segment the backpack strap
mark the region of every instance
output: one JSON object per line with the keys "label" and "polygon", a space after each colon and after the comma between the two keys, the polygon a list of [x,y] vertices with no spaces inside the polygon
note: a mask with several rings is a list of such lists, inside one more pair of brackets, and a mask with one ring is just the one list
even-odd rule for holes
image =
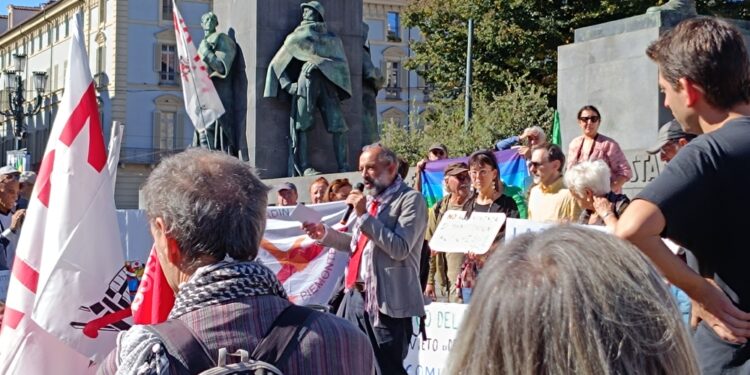
{"label": "backpack strap", "polygon": [[278,366],[286,361],[291,352],[299,343],[301,339],[307,331],[310,323],[315,319],[314,310],[293,304],[287,308],[277,317],[269,330],[260,341],[251,355],[252,359],[269,363]]}
{"label": "backpack strap", "polygon": [[176,368],[179,374],[198,373],[216,366],[203,343],[197,337],[192,329],[179,319],[170,319],[160,324],[147,327],[154,331],[161,339],[169,356],[177,360],[169,362]]}

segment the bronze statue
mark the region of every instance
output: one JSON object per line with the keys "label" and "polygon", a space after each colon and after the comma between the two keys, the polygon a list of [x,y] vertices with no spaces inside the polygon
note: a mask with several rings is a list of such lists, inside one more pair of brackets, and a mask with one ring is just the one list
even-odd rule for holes
{"label": "bronze statue", "polygon": [[666,11],[673,12],[678,12],[683,14],[687,16],[697,16],[696,5],[695,0],[671,0],[666,3],[660,6],[655,6],[648,8],[647,13]]}
{"label": "bronze statue", "polygon": [[205,133],[195,132],[193,145],[214,150],[220,150],[230,155],[237,156],[238,151],[236,139],[233,109],[234,95],[232,85],[232,66],[237,50],[235,42],[227,34],[215,31],[219,21],[213,12],[208,12],[201,17],[201,23],[205,36],[198,47],[198,54],[207,65],[209,74],[225,109],[225,113],[215,122],[207,125]]}
{"label": "bronze statue", "polygon": [[362,134],[362,146],[369,145],[380,140],[378,128],[376,100],[379,90],[384,86],[384,78],[380,69],[374,66],[371,59],[370,48],[367,42],[369,30],[369,26],[363,22],[363,46],[364,50],[362,58],[363,65],[362,70],[363,77],[362,96],[363,112],[362,123],[363,127]]}
{"label": "bronze statue", "polygon": [[324,20],[325,8],[317,1],[300,4],[303,11],[301,24],[287,36],[283,45],[273,58],[268,69],[264,97],[278,97],[280,88],[292,96],[292,106],[290,118],[290,175],[307,175],[319,173],[310,165],[308,151],[308,135],[315,122],[314,112],[319,109],[327,131],[332,134],[335,157],[340,172],[349,171],[347,159],[348,149],[346,133],[348,129],[340,106],[341,101],[351,97],[351,75],[341,39],[334,34],[328,31]]}

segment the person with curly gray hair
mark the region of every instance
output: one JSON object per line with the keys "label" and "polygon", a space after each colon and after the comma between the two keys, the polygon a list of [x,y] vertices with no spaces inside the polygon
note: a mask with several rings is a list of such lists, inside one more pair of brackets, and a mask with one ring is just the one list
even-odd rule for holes
{"label": "person with curly gray hair", "polygon": [[[270,269],[255,261],[265,227],[268,187],[261,182],[248,164],[220,152],[200,149],[191,149],[164,159],[149,177],[143,189],[146,209],[158,259],[167,281],[176,294],[176,300],[167,322],[158,326],[137,325],[117,338],[117,347],[99,368],[99,374],[176,374],[199,373],[207,369],[191,357],[200,357],[201,352],[188,356],[181,350],[171,350],[185,347],[165,336],[164,325],[184,327],[178,332],[186,332],[205,347],[203,351],[210,360],[215,360],[223,348],[232,353],[241,349],[252,353],[282,314],[292,306],[282,286]],[[285,374],[369,374],[374,372],[374,356],[368,338],[355,327],[342,319],[307,309],[309,318],[300,322],[307,330],[289,350],[285,359],[273,364]]]}
{"label": "person with curly gray hair", "polygon": [[571,374],[594,375],[603,374],[698,375],[699,370],[687,329],[681,321],[659,273],[635,247],[611,235],[580,227],[560,226],[540,232],[521,235],[492,255],[485,267],[493,272],[485,272],[480,276],[472,301],[459,329],[459,335],[448,360],[447,374],[497,375],[508,374]]}

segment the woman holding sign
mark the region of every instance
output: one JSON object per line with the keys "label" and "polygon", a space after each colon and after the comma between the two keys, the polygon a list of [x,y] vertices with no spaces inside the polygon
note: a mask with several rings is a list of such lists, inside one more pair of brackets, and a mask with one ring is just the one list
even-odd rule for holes
{"label": "woman holding sign", "polygon": [[[507,218],[520,218],[519,211],[514,199],[504,193],[504,185],[499,176],[499,166],[492,151],[482,150],[473,153],[469,159],[469,173],[474,193],[466,204],[467,218],[474,212],[504,213]],[[458,281],[457,286],[461,288],[464,303],[469,303],[471,296],[471,289],[474,284],[478,270],[482,267],[484,259],[473,254],[469,254],[462,268]],[[502,240],[505,230],[504,225],[497,235],[495,242]]]}

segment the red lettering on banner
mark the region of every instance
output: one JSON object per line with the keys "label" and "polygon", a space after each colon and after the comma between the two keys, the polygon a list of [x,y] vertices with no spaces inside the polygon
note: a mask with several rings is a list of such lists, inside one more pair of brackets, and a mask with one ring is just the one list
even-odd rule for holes
{"label": "red lettering on banner", "polygon": [[39,277],[39,273],[19,257],[15,257],[13,266],[12,275],[19,281],[29,290],[33,293],[36,293],[38,284]]}
{"label": "red lettering on banner", "polygon": [[54,164],[55,155],[55,151],[53,148],[44,158],[42,162],[39,170],[38,179],[38,183],[40,186],[39,192],[37,196],[44,206],[48,208],[51,189],[50,175]]}
{"label": "red lettering on banner", "polygon": [[69,147],[81,131],[88,120],[89,124],[89,144],[87,161],[97,172],[101,172],[107,161],[107,155],[104,143],[98,112],[95,90],[92,81],[66,123],[61,134],[60,139],[65,145]]}
{"label": "red lettering on banner", "polygon": [[7,326],[15,330],[22,319],[24,315],[24,313],[13,309],[6,306],[3,317],[3,326]]}

